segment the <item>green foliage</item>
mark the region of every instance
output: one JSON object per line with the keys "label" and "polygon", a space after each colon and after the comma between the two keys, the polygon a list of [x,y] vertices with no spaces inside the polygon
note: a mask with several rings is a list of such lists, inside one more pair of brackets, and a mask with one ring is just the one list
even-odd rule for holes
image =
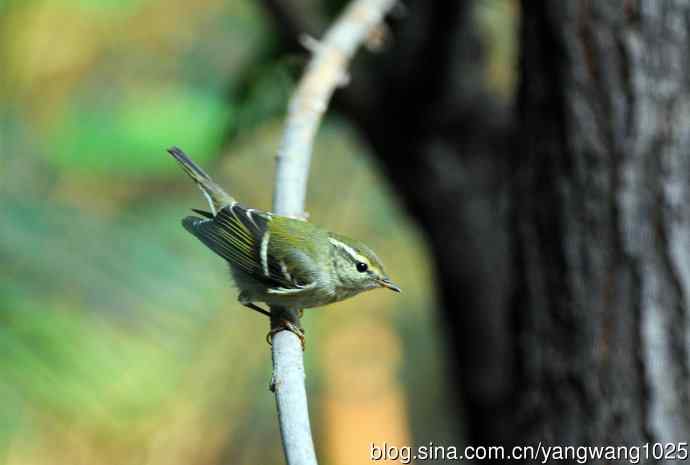
{"label": "green foliage", "polygon": [[[160,368],[170,364],[164,355],[131,338],[118,334],[116,327],[108,326],[87,315],[57,308],[5,308],[1,318],[3,327],[0,344],[3,356],[0,360],[0,370],[6,390],[10,387],[23,401],[25,408],[55,415],[66,421],[104,422],[108,426],[129,422],[134,418],[151,413],[175,385],[174,374]],[[109,415],[103,416],[103,405],[109,405]]]}
{"label": "green foliage", "polygon": [[170,169],[170,162],[159,154],[172,143],[183,146],[201,160],[208,160],[217,148],[222,132],[231,115],[231,108],[214,96],[195,93],[188,90],[149,95],[133,101],[124,101],[108,106],[87,104],[74,107],[57,126],[48,142],[52,161],[62,168],[80,171],[93,171],[110,174],[145,175]]}
{"label": "green foliage", "polygon": [[82,9],[91,9],[99,11],[105,11],[111,13],[120,13],[130,11],[144,4],[146,0],[71,0]]}

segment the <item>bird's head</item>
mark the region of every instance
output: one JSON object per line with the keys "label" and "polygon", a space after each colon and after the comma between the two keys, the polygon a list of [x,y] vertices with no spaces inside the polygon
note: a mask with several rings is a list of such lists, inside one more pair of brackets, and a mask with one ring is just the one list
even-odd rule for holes
{"label": "bird's head", "polygon": [[339,287],[351,292],[356,293],[380,287],[387,288],[396,292],[401,292],[400,288],[389,279],[380,260],[374,252],[361,242],[339,235],[331,233],[329,239],[334,268]]}

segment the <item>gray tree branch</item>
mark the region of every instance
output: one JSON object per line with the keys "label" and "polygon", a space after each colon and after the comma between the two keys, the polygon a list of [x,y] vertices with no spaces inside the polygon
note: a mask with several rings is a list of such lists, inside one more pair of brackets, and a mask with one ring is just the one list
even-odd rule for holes
{"label": "gray tree branch", "polygon": [[[395,4],[395,0],[353,0],[328,31],[321,43],[309,38],[305,43],[313,55],[289,105],[285,129],[277,159],[274,199],[274,211],[281,216],[303,217],[307,181],[314,138],[322,117],[336,88],[347,82],[347,66],[355,51],[366,39],[372,29]],[[317,463],[311,434],[305,385],[305,375],[302,349],[298,337],[290,331],[281,331],[272,337],[273,373],[272,387],[275,393],[283,447],[288,465],[311,465]],[[272,329],[276,328],[282,318],[299,325],[298,314],[279,308],[273,308]]]}

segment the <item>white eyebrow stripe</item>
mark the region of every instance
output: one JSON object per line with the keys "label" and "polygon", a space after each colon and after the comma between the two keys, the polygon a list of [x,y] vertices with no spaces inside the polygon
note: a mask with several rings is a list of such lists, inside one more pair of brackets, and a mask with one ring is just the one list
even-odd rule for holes
{"label": "white eyebrow stripe", "polygon": [[340,248],[348,253],[354,260],[370,264],[368,259],[355,251],[353,248],[336,239],[329,237],[329,242],[335,246]]}
{"label": "white eyebrow stripe", "polygon": [[261,242],[260,251],[260,256],[262,268],[265,276],[269,276],[268,261],[268,246],[270,238],[270,231],[267,230],[262,238]]}

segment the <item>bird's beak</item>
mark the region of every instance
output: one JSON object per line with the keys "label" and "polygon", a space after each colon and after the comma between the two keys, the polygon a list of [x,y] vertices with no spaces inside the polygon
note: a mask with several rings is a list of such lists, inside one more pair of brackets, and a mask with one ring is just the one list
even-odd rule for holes
{"label": "bird's beak", "polygon": [[396,292],[401,292],[401,289],[396,285],[388,278],[383,278],[378,281],[379,285],[382,287],[384,287]]}

